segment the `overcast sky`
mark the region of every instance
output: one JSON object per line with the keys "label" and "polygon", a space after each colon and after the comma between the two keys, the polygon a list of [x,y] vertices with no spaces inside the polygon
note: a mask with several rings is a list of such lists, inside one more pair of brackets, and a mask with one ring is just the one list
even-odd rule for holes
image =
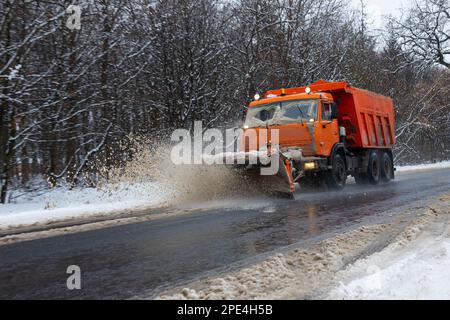
{"label": "overcast sky", "polygon": [[[406,8],[410,0],[363,0],[366,4],[366,10],[369,20],[375,24],[371,27],[375,29],[384,27],[383,16],[390,15],[397,16],[401,16],[402,8]],[[352,0],[356,8],[359,8],[361,1],[359,0]]]}

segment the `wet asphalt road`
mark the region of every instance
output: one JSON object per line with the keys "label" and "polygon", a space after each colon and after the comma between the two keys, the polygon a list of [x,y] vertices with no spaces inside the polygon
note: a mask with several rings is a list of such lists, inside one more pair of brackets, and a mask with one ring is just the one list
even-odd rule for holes
{"label": "wet asphalt road", "polygon": [[[343,192],[313,192],[296,194],[296,200],[274,200],[260,199],[224,201],[217,208],[190,210],[186,214],[154,221],[143,222],[23,242],[0,247],[0,299],[26,299],[30,298],[45,299],[120,299],[148,297],[162,288],[201,276],[207,272],[214,272],[226,266],[293,244],[311,243],[375,219],[393,219],[386,213],[388,209],[450,190],[450,168],[401,174],[392,184],[361,188],[351,182]],[[82,273],[82,289],[70,291],[66,286],[66,270],[69,265],[79,265]]]}

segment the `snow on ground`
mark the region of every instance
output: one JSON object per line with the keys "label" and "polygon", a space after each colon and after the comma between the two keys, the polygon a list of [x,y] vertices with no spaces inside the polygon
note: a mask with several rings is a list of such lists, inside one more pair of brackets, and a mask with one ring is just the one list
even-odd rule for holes
{"label": "snow on ground", "polygon": [[413,171],[420,170],[435,169],[439,169],[450,168],[450,160],[446,161],[445,161],[434,163],[428,163],[416,165],[396,166],[397,172]]}
{"label": "snow on ground", "polygon": [[416,243],[414,248],[400,252],[390,249],[383,251],[368,258],[357,262],[346,272],[350,275],[361,274],[347,284],[343,283],[331,292],[329,298],[334,299],[450,299],[450,238],[444,239],[438,239],[428,238]]}
{"label": "snow on ground", "polygon": [[[393,243],[385,249],[366,258],[357,261],[348,267],[338,275],[336,279],[341,279],[340,284],[331,290],[328,295],[328,299],[422,299],[450,299],[450,221],[448,218],[431,224],[428,228],[416,238],[410,242],[402,240]],[[445,213],[449,213],[447,208]]]}
{"label": "snow on ground", "polygon": [[91,216],[102,214],[110,214],[126,210],[136,210],[164,203],[171,197],[171,191],[155,183],[145,183],[125,184],[121,184],[106,186],[103,188],[76,188],[71,190],[66,187],[59,187],[43,193],[32,192],[15,200],[15,202],[4,205],[0,205],[0,229],[37,224],[38,223],[46,223],[76,218],[85,218]]}

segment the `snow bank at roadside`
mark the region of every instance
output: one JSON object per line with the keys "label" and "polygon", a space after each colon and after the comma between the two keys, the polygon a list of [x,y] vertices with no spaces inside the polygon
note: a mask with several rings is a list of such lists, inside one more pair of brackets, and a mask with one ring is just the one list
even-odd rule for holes
{"label": "snow bank at roadside", "polygon": [[445,161],[434,163],[428,163],[416,165],[396,166],[397,172],[415,171],[418,170],[437,169],[441,169],[450,168],[450,159],[449,161]]}
{"label": "snow bank at roadside", "polygon": [[[417,225],[413,226],[394,242],[385,249],[366,258],[357,261],[338,274],[337,278],[341,283],[332,289],[327,296],[331,299],[450,299],[450,245],[450,222],[449,218],[440,219],[433,222],[433,216],[440,217],[435,213],[424,217]],[[448,206],[439,211],[441,215],[449,213]],[[440,201],[448,201],[448,198],[444,198]],[[426,225],[426,231],[421,231]]]}
{"label": "snow bank at roadside", "polygon": [[0,229],[3,229],[36,224],[44,224],[52,222],[76,218],[84,218],[97,215],[111,214],[125,210],[138,210],[153,206],[162,204],[171,198],[171,191],[164,187],[156,183],[143,183],[127,184],[124,183],[115,185],[109,185],[102,188],[76,188],[71,190],[66,187],[59,187],[44,193],[33,192],[19,198],[13,203],[2,205],[0,203]]}
{"label": "snow bank at roadside", "polygon": [[346,284],[342,284],[331,292],[329,298],[334,299],[450,299],[450,293],[450,241],[450,237],[444,240],[428,239],[420,243],[416,243],[416,247],[410,251],[398,252],[387,250],[355,263],[348,271],[348,276],[352,275],[357,277]]}
{"label": "snow bank at roadside", "polygon": [[310,248],[296,248],[283,253],[277,253],[248,266],[234,271],[221,273],[208,278],[198,280],[180,287],[173,288],[152,298],[159,299],[219,299],[297,299],[307,297],[315,288],[319,287],[337,271],[342,268],[345,259],[374,242],[389,226],[381,223],[381,225],[363,226],[347,233],[341,234],[319,243]]}

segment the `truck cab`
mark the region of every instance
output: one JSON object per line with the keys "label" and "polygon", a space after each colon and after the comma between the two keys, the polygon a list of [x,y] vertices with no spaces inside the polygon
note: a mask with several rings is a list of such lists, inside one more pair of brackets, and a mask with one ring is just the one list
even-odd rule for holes
{"label": "truck cab", "polygon": [[[269,137],[271,130],[275,129],[279,130],[279,144],[280,148],[288,148],[297,147],[301,149],[304,156],[313,157],[328,157],[334,145],[340,141],[337,115],[334,111],[336,105],[331,94],[325,93],[304,93],[256,100],[250,103],[244,124],[244,137],[246,131],[254,131],[258,136],[259,128],[267,129]],[[252,151],[260,148],[262,146],[248,143],[244,145],[244,151]]]}
{"label": "truck cab", "polygon": [[241,151],[246,152],[269,150],[274,143],[271,138],[278,134],[277,150],[283,158],[282,167],[289,183],[289,190],[293,190],[293,183],[305,181],[324,181],[332,189],[343,189],[348,175],[352,175],[358,183],[367,183],[376,184],[394,179],[394,173],[392,149],[395,143],[395,125],[393,103],[392,99],[366,90],[353,87],[346,82],[329,82],[320,80],[308,86],[266,91],[262,98],[257,94],[247,109],[240,146]]}

